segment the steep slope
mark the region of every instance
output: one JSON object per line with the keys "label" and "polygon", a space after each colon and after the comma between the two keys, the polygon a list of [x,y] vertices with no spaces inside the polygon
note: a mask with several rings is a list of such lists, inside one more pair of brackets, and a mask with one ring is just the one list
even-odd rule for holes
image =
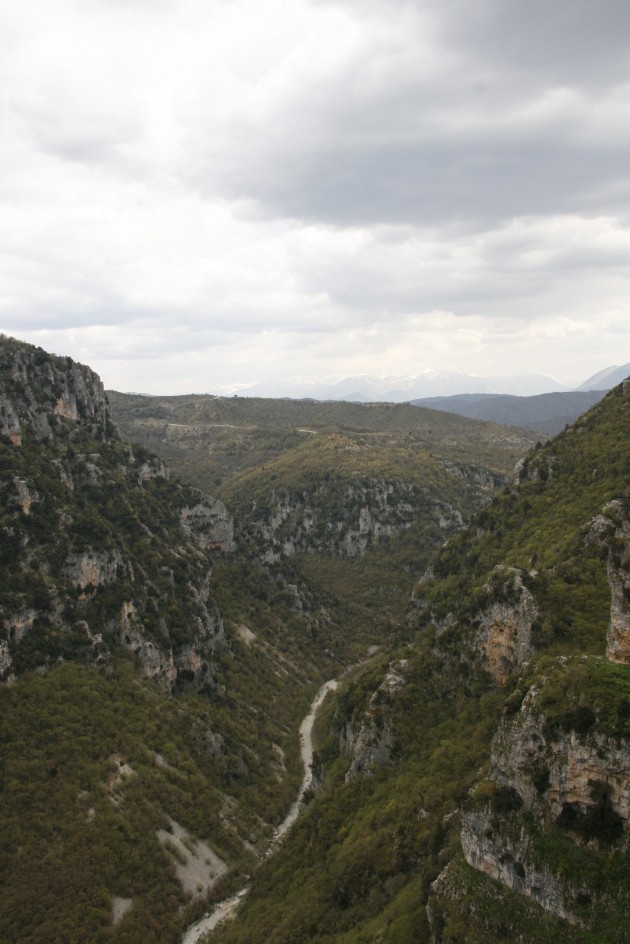
{"label": "steep slope", "polygon": [[145,675],[155,678],[167,691],[188,680],[199,686],[213,686],[213,658],[224,637],[221,618],[209,595],[210,547],[231,549],[233,525],[223,505],[186,486],[169,484],[167,471],[159,460],[122,444],[114,432],[101,382],[89,369],[4,339],[0,351],[0,411],[2,437],[2,565],[4,577],[0,598],[0,615],[7,635],[2,647],[4,677],[80,653],[84,661],[107,662],[116,646],[135,652]]}
{"label": "steep slope", "polygon": [[340,633],[333,617],[278,573],[241,558],[233,549],[233,524],[222,503],[170,478],[162,462],[142,447],[124,445],[114,430],[101,382],[90,369],[4,337],[0,341],[0,683],[0,806],[3,812],[3,840],[0,855],[0,940],[33,944],[70,941],[175,942],[209,896],[220,895],[253,866],[295,797],[300,778],[298,724],[320,682],[366,650],[350,633]]}
{"label": "steep slope", "polygon": [[410,622],[416,629],[416,641],[395,655],[384,654],[349,679],[321,720],[316,768],[320,785],[310,807],[277,859],[261,869],[237,920],[212,938],[222,944],[325,942],[471,942],[563,940],[579,944],[627,941],[629,933],[628,820],[630,733],[627,722],[630,684],[627,642],[630,630],[629,577],[630,384],[615,389],[575,426],[526,457],[517,482],[477,515],[470,527],[452,538],[417,586]]}

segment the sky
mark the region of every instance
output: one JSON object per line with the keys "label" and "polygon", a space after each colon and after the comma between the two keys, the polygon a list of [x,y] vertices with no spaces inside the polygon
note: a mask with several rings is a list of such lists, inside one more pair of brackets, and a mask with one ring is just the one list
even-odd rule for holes
{"label": "sky", "polygon": [[480,374],[544,373],[570,386],[609,365],[630,362],[630,2],[624,0],[291,0],[24,0],[0,5],[0,331],[90,364],[110,388],[151,393],[228,392],[248,384],[372,374],[398,376],[434,369]]}

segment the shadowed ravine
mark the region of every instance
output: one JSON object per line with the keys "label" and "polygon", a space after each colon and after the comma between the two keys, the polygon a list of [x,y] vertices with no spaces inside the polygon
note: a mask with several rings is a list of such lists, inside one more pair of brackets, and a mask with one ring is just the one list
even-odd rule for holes
{"label": "shadowed ravine", "polygon": [[[298,794],[287,815],[277,828],[274,836],[262,859],[269,858],[295,822],[303,806],[304,797],[312,782],[313,776],[312,765],[313,753],[312,732],[316,715],[328,692],[337,688],[338,680],[334,679],[324,683],[313,700],[309,711],[300,725],[300,734],[301,756],[304,769],[304,774]],[[188,928],[182,939],[182,944],[197,944],[201,937],[228,918],[234,915],[239,905],[249,890],[250,885],[246,885],[233,896],[218,903],[213,910]]]}

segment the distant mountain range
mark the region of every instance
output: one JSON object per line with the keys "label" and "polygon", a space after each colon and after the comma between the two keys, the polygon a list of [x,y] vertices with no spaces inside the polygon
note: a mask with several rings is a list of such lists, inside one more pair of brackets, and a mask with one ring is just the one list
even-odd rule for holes
{"label": "distant mountain range", "polygon": [[452,413],[470,418],[484,420],[523,428],[549,435],[556,435],[602,398],[606,391],[595,389],[591,390],[547,393],[535,396],[523,397],[501,394],[466,394],[447,397],[432,397],[419,399],[412,401],[413,405]]}
{"label": "distant mountain range", "polygon": [[630,363],[623,366],[611,366],[590,377],[577,390],[544,393],[532,396],[518,396],[503,394],[470,393],[439,397],[424,397],[411,401],[413,405],[452,413],[462,416],[515,426],[550,435],[559,433],[604,396],[607,391],[630,375]]}
{"label": "distant mountain range", "polygon": [[[360,375],[307,382],[287,380],[275,383],[260,383],[232,388],[230,392],[240,396],[255,397],[330,400],[343,400],[357,402],[409,402],[420,399],[476,394],[528,397],[558,392],[569,392],[566,387],[550,377],[536,374],[483,376],[447,371],[428,369],[413,375],[391,376]],[[578,387],[578,391],[607,390],[625,378],[630,372],[630,363],[622,367],[615,365],[598,372]]]}
{"label": "distant mountain range", "polygon": [[600,371],[588,379],[576,389],[582,391],[599,390],[606,391],[617,385],[630,375],[630,362],[622,366],[614,365]]}

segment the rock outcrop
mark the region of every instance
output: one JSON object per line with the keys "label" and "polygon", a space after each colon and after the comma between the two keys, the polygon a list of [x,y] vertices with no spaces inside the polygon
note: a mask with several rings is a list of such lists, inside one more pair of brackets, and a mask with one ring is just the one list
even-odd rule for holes
{"label": "rock outcrop", "polygon": [[224,503],[217,499],[210,499],[195,490],[195,494],[199,500],[192,506],[187,505],[180,510],[180,524],[185,533],[202,549],[217,548],[224,550],[234,550],[234,525],[232,516],[227,512]]}
{"label": "rock outcrop", "polygon": [[521,665],[531,648],[531,628],[539,613],[532,595],[523,582],[523,574],[519,570],[498,566],[484,589],[492,602],[477,615],[479,627],[478,644],[483,656],[484,667],[499,686],[504,686],[513,671]]}
{"label": "rock outcrop", "polygon": [[[566,867],[567,845],[573,843],[583,850],[577,860],[584,868],[586,848],[596,869],[599,856],[607,857],[612,849],[622,847],[630,818],[630,742],[611,727],[610,706],[617,703],[609,692],[599,696],[598,663],[586,658],[577,663],[565,659],[554,667],[552,677],[535,682],[529,689],[515,718],[503,722],[495,735],[487,778],[474,789],[472,802],[462,815],[461,844],[468,865],[533,901],[552,914],[573,923],[589,923],[589,915],[583,904],[598,905],[593,889],[586,887],[587,877]],[[572,693],[574,708],[563,693],[562,714],[548,714],[545,707],[555,712],[558,699],[557,690],[564,692],[574,678],[583,681],[582,689]],[[560,859],[549,854],[556,844]],[[592,675],[596,680],[592,685],[592,698],[588,686]],[[597,698],[606,698],[610,701],[597,703]]]}
{"label": "rock outcrop", "polygon": [[495,833],[486,814],[467,813],[463,818],[461,836],[462,847],[466,860],[472,867],[516,892],[530,898],[546,910],[572,923],[577,920],[572,912],[567,909],[566,901],[569,896],[566,886],[548,871],[538,869],[527,861],[528,837],[523,840]]}
{"label": "rock outcrop", "polygon": [[38,348],[3,338],[0,347],[0,432],[14,445],[20,445],[27,430],[37,440],[45,442],[52,438],[58,421],[79,424],[97,439],[107,439],[113,430],[103,384],[93,371],[66,358],[50,355]]}
{"label": "rock outcrop", "polygon": [[65,562],[63,572],[64,577],[77,589],[81,591],[95,592],[98,588],[110,584],[116,580],[121,572],[128,576],[129,570],[124,564],[119,550],[115,549],[106,551],[89,548],[84,551],[70,553]]}
{"label": "rock outcrop", "polygon": [[344,742],[345,751],[351,755],[352,759],[350,767],[345,777],[346,783],[362,778],[370,777],[377,771],[391,764],[394,739],[392,724],[392,701],[405,686],[405,674],[408,667],[408,661],[403,659],[391,664],[388,672],[377,690],[372,694],[368,707],[361,720],[358,732],[355,738],[352,725],[346,727]]}
{"label": "rock outcrop", "polygon": [[598,545],[608,551],[608,578],[611,594],[610,620],[607,637],[607,656],[611,661],[630,665],[630,520],[625,503],[619,500],[614,500],[607,504],[602,513],[592,520],[587,535],[587,542]]}
{"label": "rock outcrop", "polygon": [[413,483],[357,476],[357,480],[325,478],[310,490],[272,489],[267,501],[255,501],[240,528],[239,536],[246,544],[264,549],[261,555],[266,563],[274,563],[298,553],[320,553],[348,558],[360,558],[372,547],[382,541],[410,528],[421,515],[434,533],[437,547],[446,536],[464,528],[464,520],[460,510]]}

